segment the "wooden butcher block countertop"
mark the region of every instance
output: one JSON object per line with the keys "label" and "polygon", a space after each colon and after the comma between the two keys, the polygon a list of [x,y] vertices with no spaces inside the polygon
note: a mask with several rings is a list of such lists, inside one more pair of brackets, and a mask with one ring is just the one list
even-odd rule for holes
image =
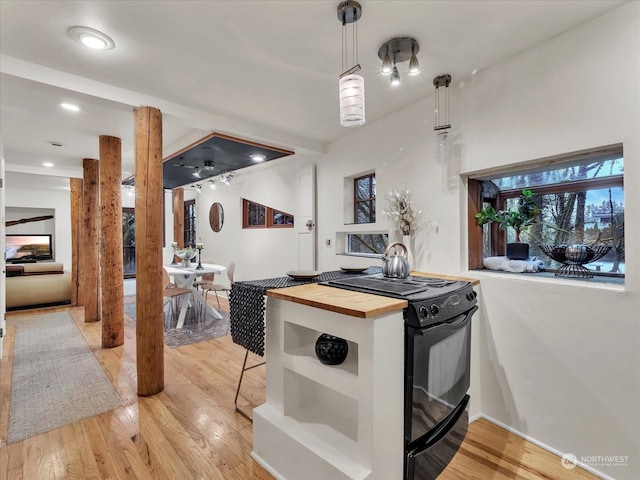
{"label": "wooden butcher block countertop", "polygon": [[[359,292],[311,283],[298,286],[267,290],[266,296],[281,299],[359,318],[372,318],[387,313],[404,309],[409,303],[405,300]],[[420,272],[412,272],[411,275],[427,276],[453,280],[468,281],[475,285],[479,284],[479,280],[454,276]]]}

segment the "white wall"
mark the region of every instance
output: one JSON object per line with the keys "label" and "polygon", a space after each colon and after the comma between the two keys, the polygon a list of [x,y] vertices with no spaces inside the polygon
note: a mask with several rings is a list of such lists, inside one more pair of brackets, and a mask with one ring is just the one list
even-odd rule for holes
{"label": "white wall", "polygon": [[[468,79],[463,89],[454,78],[451,94],[451,115],[455,140],[454,161],[445,167],[435,163],[435,134],[432,129],[433,96],[375,123],[365,125],[334,144],[318,164],[318,203],[319,269],[337,268],[347,260],[324,246],[324,240],[345,229],[342,220],[342,177],[375,167],[379,199],[389,188],[411,188],[417,208],[423,208],[423,224],[415,239],[416,270],[451,273],[464,272],[467,264],[467,194],[463,174],[614,143],[623,143],[625,160],[626,252],[627,275],[625,288],[563,280],[522,279],[515,275],[481,274],[481,310],[474,320],[472,394],[472,414],[478,411],[555,450],[580,456],[607,455],[629,456],[629,466],[586,465],[619,479],[640,479],[640,415],[636,406],[640,391],[640,165],[640,4],[633,1],[591,22]],[[372,229],[391,228],[381,214]],[[381,213],[385,201],[376,208]]]}
{"label": "white wall", "polygon": [[[306,166],[313,162],[314,158],[298,155],[289,157],[254,166],[249,169],[241,169],[228,187],[218,182],[214,191],[210,189],[207,182],[203,182],[202,194],[196,195],[197,223],[197,237],[204,245],[202,259],[214,259],[218,264],[227,265],[232,261],[236,262],[235,280],[247,280],[283,276],[286,271],[297,270],[298,264],[298,235],[294,228],[242,229],[242,197],[247,199],[297,216],[297,175]],[[209,209],[214,202],[222,203],[224,211],[224,224],[220,232],[213,232],[209,225]]]}
{"label": "white wall", "polygon": [[482,412],[560,451],[582,456],[599,455],[629,455],[629,467],[592,466],[619,480],[640,478],[640,417],[635,400],[640,396],[640,213],[640,4],[633,2],[477,76],[464,92],[465,108],[463,171],[472,171],[604,145],[623,142],[625,165],[626,288],[586,288],[578,282],[526,282],[494,275],[481,276],[484,314],[480,332]]}

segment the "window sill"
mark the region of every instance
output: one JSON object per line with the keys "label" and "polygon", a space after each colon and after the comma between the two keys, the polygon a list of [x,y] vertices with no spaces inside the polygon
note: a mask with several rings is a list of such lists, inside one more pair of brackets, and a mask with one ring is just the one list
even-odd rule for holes
{"label": "window sill", "polygon": [[373,254],[357,253],[353,253],[346,252],[342,253],[336,253],[337,256],[348,256],[353,257],[370,258],[381,259],[383,255],[381,254]]}
{"label": "window sill", "polygon": [[556,277],[553,272],[519,273],[489,270],[485,269],[480,269],[476,270],[468,270],[464,275],[481,280],[482,277],[489,278],[504,278],[510,281],[515,279],[527,282],[533,282],[557,285],[577,286],[583,288],[609,290],[619,292],[625,292],[625,279],[621,277],[610,277],[578,278]]}

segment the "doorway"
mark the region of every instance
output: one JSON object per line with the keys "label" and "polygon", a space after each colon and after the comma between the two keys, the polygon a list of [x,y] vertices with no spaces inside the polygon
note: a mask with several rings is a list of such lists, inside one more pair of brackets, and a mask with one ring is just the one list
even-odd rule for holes
{"label": "doorway", "polygon": [[135,278],[136,274],[135,236],[135,209],[127,207],[122,209],[122,223],[123,245],[123,266],[124,278]]}

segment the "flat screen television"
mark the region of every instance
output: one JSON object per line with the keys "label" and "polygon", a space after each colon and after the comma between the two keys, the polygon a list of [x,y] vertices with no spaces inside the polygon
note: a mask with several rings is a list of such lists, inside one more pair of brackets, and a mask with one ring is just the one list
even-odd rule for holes
{"label": "flat screen television", "polygon": [[5,240],[5,253],[6,261],[10,263],[17,263],[26,261],[49,260],[53,260],[52,239],[52,234],[7,234]]}

